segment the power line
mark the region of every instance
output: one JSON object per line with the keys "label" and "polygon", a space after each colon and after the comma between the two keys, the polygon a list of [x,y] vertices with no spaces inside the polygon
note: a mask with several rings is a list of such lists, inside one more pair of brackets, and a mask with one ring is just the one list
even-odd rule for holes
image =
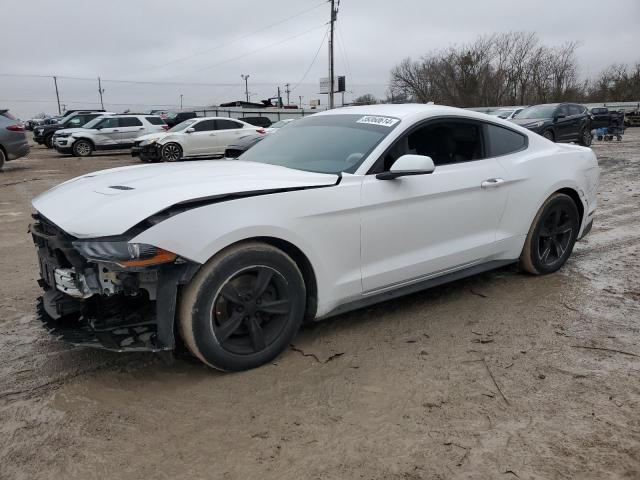
{"label": "power line", "polygon": [[222,43],[216,46],[198,51],[184,57],[172,60],[163,64],[141,70],[143,71],[153,70],[184,61],[195,57],[224,47],[232,44],[278,25],[288,22],[288,21],[301,16],[325,4],[326,0],[316,5],[293,15],[249,33],[243,35],[227,42]]}
{"label": "power line", "polygon": [[199,69],[191,72],[172,76],[166,78],[173,78],[189,74],[197,73],[240,59],[254,54],[264,50],[281,44],[294,39],[305,35],[311,32],[323,27],[327,24],[322,24],[295,35],[286,38],[243,54]]}
{"label": "power line", "polygon": [[295,91],[302,83],[305,79],[315,63],[328,35],[329,31],[329,29],[326,30],[326,31],[311,63],[300,80],[300,81],[296,83],[294,87],[290,91]]}

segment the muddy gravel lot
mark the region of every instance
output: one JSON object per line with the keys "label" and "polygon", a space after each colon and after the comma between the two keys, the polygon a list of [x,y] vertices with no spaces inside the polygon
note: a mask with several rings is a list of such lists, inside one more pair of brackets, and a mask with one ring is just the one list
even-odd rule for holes
{"label": "muddy gravel lot", "polygon": [[305,329],[286,353],[268,366],[241,374],[222,374],[183,358],[168,366],[153,355],[111,353],[65,346],[44,332],[34,318],[38,274],[35,251],[27,231],[33,196],[67,179],[91,171],[134,163],[129,155],[97,155],[89,159],[72,159],[35,145],[29,157],[9,163],[0,178],[0,479],[91,478],[141,479],[395,479],[567,479],[640,478],[640,129],[630,129],[622,142],[594,144],[602,169],[600,207],[592,234],[578,244],[570,261],[559,273],[544,277],[527,276],[510,267],[341,316]]}

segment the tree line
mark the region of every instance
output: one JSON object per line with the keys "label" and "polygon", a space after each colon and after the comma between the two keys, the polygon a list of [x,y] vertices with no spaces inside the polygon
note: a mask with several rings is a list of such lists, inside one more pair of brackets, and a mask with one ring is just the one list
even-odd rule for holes
{"label": "tree line", "polygon": [[[430,102],[461,107],[475,107],[509,105],[525,105],[566,101],[583,102],[636,101],[640,99],[640,62],[633,65],[612,65],[593,78],[580,78],[576,53],[578,42],[568,42],[559,46],[544,45],[535,33],[510,32],[481,37],[471,44],[433,51],[416,60],[405,58],[391,70],[389,90],[385,102]],[[353,103],[374,103],[379,101],[369,93],[356,99]]]}

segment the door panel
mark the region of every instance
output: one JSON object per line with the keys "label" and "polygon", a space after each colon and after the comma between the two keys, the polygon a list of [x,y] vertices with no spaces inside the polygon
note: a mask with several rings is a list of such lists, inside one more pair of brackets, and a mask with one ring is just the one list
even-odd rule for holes
{"label": "door panel", "polygon": [[362,264],[363,288],[365,292],[408,281],[446,270],[478,262],[496,252],[496,231],[506,203],[506,192],[499,180],[496,186],[482,188],[482,183],[492,179],[502,180],[506,172],[494,158],[437,166],[433,174],[402,177],[395,180],[377,180],[374,175],[368,175],[363,182],[362,193]]}
{"label": "door panel", "polygon": [[193,155],[197,156],[214,155],[216,151],[216,143],[215,120],[203,120],[191,126],[196,130],[191,133],[185,133],[184,140],[185,155]]}
{"label": "door panel", "polygon": [[133,117],[126,117],[120,119],[120,125],[119,127],[121,136],[120,141],[123,147],[135,144],[134,143],[136,138],[147,133],[142,121],[137,118]]}
{"label": "door panel", "polygon": [[93,137],[95,145],[98,147],[116,147],[120,142],[120,132],[118,120],[117,118],[106,118],[98,125],[101,129],[96,129]]}

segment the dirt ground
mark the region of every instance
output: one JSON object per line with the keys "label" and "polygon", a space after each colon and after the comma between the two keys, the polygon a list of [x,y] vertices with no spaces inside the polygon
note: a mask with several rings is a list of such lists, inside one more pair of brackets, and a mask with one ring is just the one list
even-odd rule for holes
{"label": "dirt ground", "polygon": [[510,267],[325,321],[303,331],[293,347],[268,366],[241,374],[222,374],[183,359],[168,367],[154,355],[120,354],[67,347],[49,336],[34,320],[34,302],[39,293],[36,255],[27,230],[31,213],[30,198],[54,185],[85,172],[133,163],[127,155],[100,155],[89,159],[65,158],[36,145],[28,158],[9,163],[0,177],[0,479],[90,478],[219,479],[573,479],[640,479],[640,129],[630,129],[621,143],[594,144],[602,169],[600,206],[593,231],[559,273],[544,277],[527,276]]}

